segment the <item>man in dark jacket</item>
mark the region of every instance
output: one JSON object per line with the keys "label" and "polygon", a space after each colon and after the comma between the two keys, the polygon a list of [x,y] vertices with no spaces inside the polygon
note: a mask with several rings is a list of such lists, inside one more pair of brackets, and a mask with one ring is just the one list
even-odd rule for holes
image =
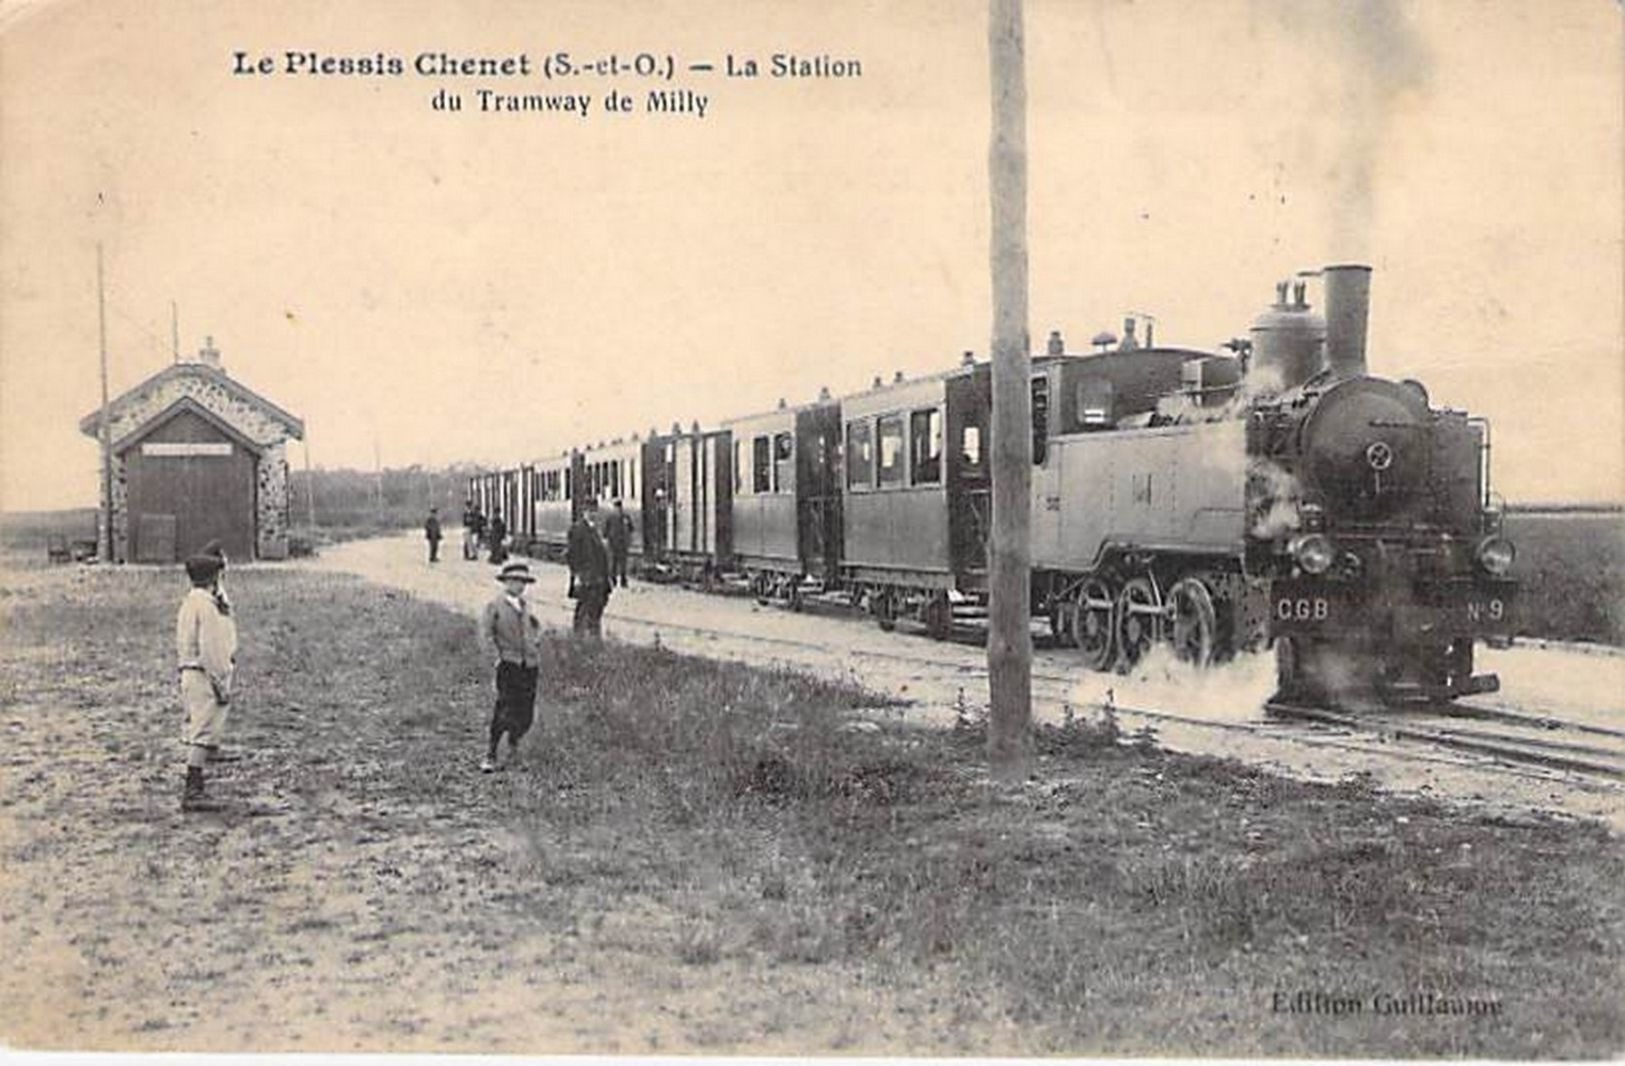
{"label": "man in dark jacket", "polygon": [[507,552],[505,542],[507,534],[507,527],[500,511],[494,511],[487,525],[487,540],[489,547],[489,559],[491,563],[499,564],[507,560]]}
{"label": "man in dark jacket", "polygon": [[589,500],[583,504],[580,515],[569,531],[567,553],[567,562],[570,569],[570,596],[576,600],[573,627],[574,634],[601,638],[601,618],[610,593],[610,563],[608,550],[597,528],[598,515],[595,501]]}
{"label": "man in dark jacket", "polygon": [[471,498],[465,505],[463,513],[463,556],[465,560],[473,560],[477,559],[486,521],[477,504]]}
{"label": "man in dark jacket", "polygon": [[632,527],[632,519],[624,510],[622,501],[618,498],[614,502],[614,510],[607,518],[606,539],[610,555],[611,568],[609,580],[612,588],[617,582],[623,588],[627,587],[627,563]]}
{"label": "man in dark jacket", "polygon": [[489,773],[497,770],[499,741],[504,734],[508,736],[510,761],[516,758],[520,742],[533,724],[541,651],[541,625],[525,599],[525,588],[534,581],[525,561],[515,560],[504,565],[498,576],[504,590],[488,604],[483,612],[480,629],[486,645],[496,653],[496,697],[489,729],[487,753],[480,765],[481,772]]}
{"label": "man in dark jacket", "polygon": [[440,542],[442,538],[442,531],[437,508],[431,506],[424,528],[429,547],[429,562],[433,563],[438,561],[438,551]]}

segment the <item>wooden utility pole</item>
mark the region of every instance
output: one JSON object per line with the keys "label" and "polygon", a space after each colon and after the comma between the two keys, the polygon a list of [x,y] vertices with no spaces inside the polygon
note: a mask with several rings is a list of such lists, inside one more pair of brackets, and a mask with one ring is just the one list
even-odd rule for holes
{"label": "wooden utility pole", "polygon": [[310,448],[308,440],[309,432],[307,427],[302,445],[306,482],[307,524],[310,530],[314,531],[316,527],[313,488],[313,478],[310,459]]}
{"label": "wooden utility pole", "polygon": [[384,484],[378,440],[375,432],[374,438],[375,480],[376,487],[375,506],[377,516],[381,520],[383,516],[384,506]]}
{"label": "wooden utility pole", "polygon": [[112,563],[115,557],[113,523],[111,433],[109,414],[108,364],[106,333],[105,293],[102,243],[97,243],[98,317],[101,403],[98,434],[101,454],[101,527],[99,539],[101,546],[100,558],[104,562]]}
{"label": "wooden utility pole", "polygon": [[989,38],[992,110],[990,154],[992,322],[992,528],[988,654],[990,701],[988,750],[994,774],[1010,779],[1025,773],[1030,749],[1032,640],[1030,630],[1031,384],[1028,324],[1028,257],[1026,237],[1026,171],[1023,0],[989,0]]}

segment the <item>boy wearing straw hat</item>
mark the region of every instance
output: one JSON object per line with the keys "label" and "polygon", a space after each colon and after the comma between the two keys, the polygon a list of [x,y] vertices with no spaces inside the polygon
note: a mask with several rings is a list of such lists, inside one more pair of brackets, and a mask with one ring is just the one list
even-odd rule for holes
{"label": "boy wearing straw hat", "polygon": [[482,616],[481,631],[484,638],[496,651],[496,698],[490,725],[487,753],[480,766],[481,772],[492,773],[498,768],[498,747],[503,734],[508,736],[509,761],[516,757],[519,742],[532,725],[541,654],[541,626],[524,597],[526,587],[534,581],[526,561],[514,560],[504,564],[497,577],[504,590],[487,605]]}
{"label": "boy wearing straw hat", "polygon": [[228,717],[237,646],[236,626],[219,576],[225,567],[224,552],[213,541],[184,563],[192,587],[179,608],[176,624],[176,642],[182,708],[187,713],[182,736],[189,750],[181,807],[184,812],[218,809],[205,796],[204,768],[213,753],[218,753]]}

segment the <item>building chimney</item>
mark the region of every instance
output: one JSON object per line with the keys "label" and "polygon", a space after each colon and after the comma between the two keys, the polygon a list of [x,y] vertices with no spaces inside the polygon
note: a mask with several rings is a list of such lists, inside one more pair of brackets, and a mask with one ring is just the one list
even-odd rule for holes
{"label": "building chimney", "polygon": [[199,350],[194,361],[199,364],[218,370],[223,370],[220,353],[214,346],[212,336],[207,336],[203,347]]}
{"label": "building chimney", "polygon": [[831,394],[827,384],[820,387],[818,398],[821,401],[827,401],[831,399]]}
{"label": "building chimney", "polygon": [[1047,343],[1047,354],[1053,356],[1058,356],[1064,354],[1065,347],[1062,335],[1059,330],[1052,330],[1049,335]]}
{"label": "building chimney", "polygon": [[1367,374],[1366,347],[1371,267],[1357,263],[1324,267],[1323,272],[1325,303],[1327,367],[1337,381]]}
{"label": "building chimney", "polygon": [[965,367],[970,367],[975,365],[975,358],[973,350],[965,350],[962,357],[961,365]]}

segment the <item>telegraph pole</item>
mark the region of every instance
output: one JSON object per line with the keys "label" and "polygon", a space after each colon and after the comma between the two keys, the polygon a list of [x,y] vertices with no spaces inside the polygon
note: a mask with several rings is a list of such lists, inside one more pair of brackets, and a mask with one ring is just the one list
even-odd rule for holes
{"label": "telegraph pole", "polygon": [[108,364],[106,334],[105,293],[102,244],[97,242],[98,317],[101,403],[99,423],[99,439],[101,455],[101,537],[101,560],[110,563],[114,561],[113,525],[111,431],[109,415]]}
{"label": "telegraph pole", "polygon": [[310,459],[310,449],[308,440],[309,432],[308,427],[303,442],[302,440],[306,481],[307,525],[313,533],[316,526],[313,487],[313,477]]}
{"label": "telegraph pole", "polygon": [[1030,752],[1032,640],[1030,631],[1031,417],[1028,318],[1028,258],[1026,238],[1026,171],[1023,0],[989,0],[989,39],[992,109],[990,153],[992,322],[992,528],[988,654],[990,697],[988,752],[994,775],[1010,779],[1024,774]]}

